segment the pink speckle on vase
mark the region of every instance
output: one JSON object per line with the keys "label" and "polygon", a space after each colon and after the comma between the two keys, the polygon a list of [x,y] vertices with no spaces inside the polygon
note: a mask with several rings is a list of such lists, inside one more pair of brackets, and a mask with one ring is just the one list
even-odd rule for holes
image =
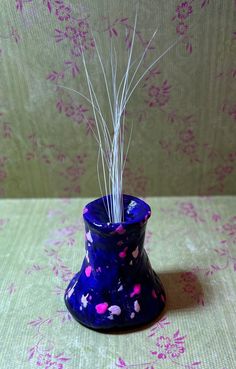
{"label": "pink speckle on vase", "polygon": [[141,290],[141,285],[140,284],[136,284],[133,289],[133,291],[130,295],[131,298],[135,296],[136,295],[140,294]]}
{"label": "pink speckle on vase", "polygon": [[145,217],[145,221],[146,221],[150,218],[151,214],[151,211],[148,211],[148,213]]}
{"label": "pink speckle on vase", "polygon": [[90,277],[92,271],[92,267],[90,265],[85,268],[85,273],[87,277]]}
{"label": "pink speckle on vase", "polygon": [[124,250],[119,253],[119,257],[121,258],[125,258],[127,256],[127,252],[128,248],[127,246]]}
{"label": "pink speckle on vase", "polygon": [[104,303],[101,303],[95,306],[95,308],[98,314],[103,314],[107,311],[108,307],[108,305],[105,301]]}
{"label": "pink speckle on vase", "polygon": [[161,295],[161,299],[164,303],[166,299],[165,299],[164,295]]}
{"label": "pink speckle on vase", "polygon": [[155,299],[157,299],[157,295],[155,290],[153,288],[152,293],[152,297]]}
{"label": "pink speckle on vase", "polygon": [[115,229],[115,233],[117,233],[121,235],[125,233],[126,232],[125,228],[121,225],[120,225]]}
{"label": "pink speckle on vase", "polygon": [[83,210],[83,214],[86,214],[88,212],[88,208],[85,207]]}

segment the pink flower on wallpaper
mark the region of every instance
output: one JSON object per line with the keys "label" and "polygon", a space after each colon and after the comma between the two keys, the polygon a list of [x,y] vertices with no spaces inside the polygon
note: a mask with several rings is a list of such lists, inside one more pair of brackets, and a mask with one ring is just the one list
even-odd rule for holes
{"label": "pink flower on wallpaper", "polygon": [[160,336],[157,340],[156,344],[157,348],[157,351],[152,351],[151,353],[156,356],[157,356],[158,359],[170,359],[177,358],[182,355],[185,351],[185,343],[184,341],[186,336],[182,336],[182,338],[179,334],[179,331],[176,331],[173,336],[174,337]]}
{"label": "pink flower on wallpaper", "polygon": [[[63,356],[63,353],[58,355],[52,355],[51,353],[47,352],[45,353],[39,353],[36,360],[37,360],[36,363],[37,366],[42,368],[43,369],[63,369],[64,367],[64,363],[69,360],[71,360],[68,358]],[[35,355],[35,351],[39,352],[38,351],[38,347],[37,346],[31,349],[31,355],[30,360]]]}
{"label": "pink flower on wallpaper", "polygon": [[73,120],[79,124],[82,123],[85,118],[85,113],[89,110],[82,105],[78,105],[80,106],[76,106],[75,109]]}
{"label": "pink flower on wallpaper", "polygon": [[46,366],[45,369],[63,369],[63,364],[61,363],[56,362],[52,362]]}
{"label": "pink flower on wallpaper", "polygon": [[7,139],[12,138],[12,129],[10,123],[5,123],[7,122],[3,123],[2,132],[3,130],[3,137]]}
{"label": "pink flower on wallpaper", "polygon": [[176,345],[172,345],[168,348],[167,353],[167,354],[173,358],[177,358],[182,354],[184,353],[185,349],[183,346]]}
{"label": "pink flower on wallpaper", "polygon": [[21,12],[22,12],[23,8],[23,0],[16,0],[16,9]]}
{"label": "pink flower on wallpaper", "polygon": [[0,156],[0,167],[3,167],[5,164],[7,160],[7,157],[5,156]]}
{"label": "pink flower on wallpaper", "polygon": [[180,274],[180,279],[179,281],[182,287],[182,290],[196,303],[202,306],[206,305],[205,304],[204,299],[204,294],[201,286],[198,282],[197,276],[196,276],[194,272],[184,272]]}
{"label": "pink flower on wallpaper", "polygon": [[78,22],[79,33],[80,37],[84,38],[88,34],[89,28],[89,23],[84,19],[80,19]]}
{"label": "pink flower on wallpaper", "polygon": [[191,284],[185,284],[183,288],[184,292],[186,292],[188,294],[193,294],[195,291],[195,286]]}
{"label": "pink flower on wallpaper", "polygon": [[212,216],[212,220],[215,222],[217,222],[221,220],[221,218],[220,214],[213,214]]}
{"label": "pink flower on wallpaper", "polygon": [[73,178],[74,180],[81,177],[81,176],[84,172],[84,169],[81,167],[73,166],[68,168],[67,167],[66,171],[69,177]]}
{"label": "pink flower on wallpaper", "polygon": [[192,272],[183,272],[185,273],[181,273],[180,277],[182,281],[183,280],[185,282],[190,282],[192,283],[197,281],[197,279],[196,275]]}
{"label": "pink flower on wallpaper", "polygon": [[162,85],[160,86],[155,85],[151,85],[148,90],[148,94],[151,98],[148,103],[150,107],[154,107],[157,106],[161,107],[165,106],[168,102],[170,97],[170,90],[171,86],[169,85],[167,81],[164,81]]}
{"label": "pink flower on wallpaper", "polygon": [[219,179],[220,181],[225,179],[225,177],[226,177],[232,173],[234,168],[232,166],[228,166],[226,165],[224,166],[219,166],[215,169],[215,173],[217,177],[218,181]]}
{"label": "pink flower on wallpaper", "polygon": [[147,176],[145,176],[143,168],[137,168],[131,169],[127,167],[125,167],[124,172],[124,185],[125,191],[132,191],[141,195],[145,195],[147,188],[148,184],[148,180]]}
{"label": "pink flower on wallpaper", "polygon": [[16,285],[13,283],[11,283],[7,288],[7,290],[10,295],[16,292]]}
{"label": "pink flower on wallpaper", "polygon": [[2,181],[6,179],[7,175],[7,174],[4,170],[0,170],[0,181]]}
{"label": "pink flower on wallpaper", "polygon": [[143,79],[146,81],[147,81],[156,77],[156,76],[161,74],[160,70],[158,66],[155,67],[150,69],[148,73],[147,72],[147,76]]}
{"label": "pink flower on wallpaper", "polygon": [[74,105],[66,105],[64,108],[65,115],[68,117],[72,117],[75,113],[75,109]]}
{"label": "pink flower on wallpaper", "polygon": [[13,38],[16,43],[18,43],[20,40],[20,36],[17,29],[13,27],[11,27],[11,37]]}
{"label": "pink flower on wallpaper", "polygon": [[194,205],[190,202],[181,202],[179,205],[180,214],[182,214],[189,217],[194,219],[197,223],[197,221],[204,222],[204,219],[199,216],[196,209],[195,209]]}
{"label": "pink flower on wallpaper", "polygon": [[93,40],[84,38],[74,38],[73,40],[73,44],[71,50],[71,54],[76,57],[80,57],[82,54],[84,52],[90,48],[92,49],[94,46]]}
{"label": "pink flower on wallpaper", "polygon": [[160,349],[167,349],[170,345],[171,341],[169,337],[160,336],[157,341],[156,344]]}
{"label": "pink flower on wallpaper", "polygon": [[181,131],[179,134],[179,136],[181,141],[185,143],[193,140],[194,138],[194,134],[192,129],[188,129],[184,131]]}
{"label": "pink flower on wallpaper", "polygon": [[230,117],[234,120],[236,121],[236,105],[232,106],[229,110],[229,112],[228,112]]}
{"label": "pink flower on wallpaper", "polygon": [[180,23],[176,26],[176,33],[180,35],[181,36],[185,35],[187,33],[189,26],[186,24],[182,22]]}
{"label": "pink flower on wallpaper", "polygon": [[56,157],[57,161],[62,162],[64,162],[66,160],[66,156],[63,152],[59,152]]}
{"label": "pink flower on wallpaper", "polygon": [[187,18],[192,12],[192,5],[191,7],[188,1],[186,2],[182,2],[178,7],[177,5],[176,11],[177,17],[182,20]]}
{"label": "pink flower on wallpaper", "polygon": [[223,230],[227,235],[231,237],[236,235],[236,223],[227,223],[225,224],[224,224],[222,228],[223,228]]}
{"label": "pink flower on wallpaper", "polygon": [[71,15],[71,13],[72,11],[70,6],[67,6],[63,4],[61,5],[57,8],[56,9],[55,14],[57,18],[61,21],[68,21],[70,19]]}
{"label": "pink flower on wallpaper", "polygon": [[232,152],[228,155],[229,161],[234,162],[232,161],[236,161],[236,151]]}
{"label": "pink flower on wallpaper", "polygon": [[52,357],[53,356],[49,353],[45,353],[47,354],[40,354],[38,355],[36,364],[37,366],[41,366],[45,367],[45,366],[50,364]]}
{"label": "pink flower on wallpaper", "polygon": [[196,152],[196,146],[197,148],[196,144],[190,144],[183,146],[183,148],[182,149],[185,154],[190,156]]}
{"label": "pink flower on wallpaper", "polygon": [[96,128],[95,119],[91,117],[87,119],[86,124],[86,135],[94,135],[94,132],[96,135]]}
{"label": "pink flower on wallpaper", "polygon": [[72,41],[78,38],[79,36],[78,28],[77,30],[75,27],[68,25],[67,27],[66,25],[64,36],[65,34],[65,37],[69,39],[71,41]]}

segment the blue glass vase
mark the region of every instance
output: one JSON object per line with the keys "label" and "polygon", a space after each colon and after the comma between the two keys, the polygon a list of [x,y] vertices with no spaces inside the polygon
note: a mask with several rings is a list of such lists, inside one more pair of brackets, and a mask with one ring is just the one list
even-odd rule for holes
{"label": "blue glass vase", "polygon": [[140,199],[129,195],[123,195],[124,207],[124,223],[110,223],[104,205],[104,197],[91,202],[85,207],[83,214],[85,225],[85,242],[86,254],[81,269],[70,282],[65,293],[65,302],[68,309],[74,318],[85,326],[99,330],[115,329],[134,327],[148,323],[158,316],[165,306],[165,293],[162,285],[157,275],[152,268],[144,247],[145,232],[147,221],[151,214],[150,206]]}

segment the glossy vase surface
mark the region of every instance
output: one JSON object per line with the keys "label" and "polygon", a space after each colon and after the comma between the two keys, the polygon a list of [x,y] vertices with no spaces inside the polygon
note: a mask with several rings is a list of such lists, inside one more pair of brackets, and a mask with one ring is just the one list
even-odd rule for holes
{"label": "glossy vase surface", "polygon": [[104,204],[104,198],[100,198],[89,203],[84,209],[83,214],[85,225],[85,244],[86,254],[81,269],[70,282],[65,293],[65,302],[68,309],[74,318],[85,326],[98,330],[133,327],[145,324],[157,317],[164,307],[165,303],[165,293],[162,285],[157,275],[152,268],[144,247],[144,242],[146,225],[151,213],[150,206],[140,199],[129,195],[123,195],[124,205],[124,223],[109,223]]}

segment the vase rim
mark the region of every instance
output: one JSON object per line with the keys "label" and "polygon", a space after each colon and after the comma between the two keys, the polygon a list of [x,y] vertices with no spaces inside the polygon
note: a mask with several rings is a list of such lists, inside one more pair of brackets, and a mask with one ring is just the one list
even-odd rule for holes
{"label": "vase rim", "polygon": [[[109,222],[104,204],[105,199],[106,200],[107,196],[100,197],[92,201],[86,205],[83,211],[83,216],[85,221],[94,227],[98,229],[105,229],[113,231],[115,229],[120,226],[126,226],[138,224],[146,222],[151,215],[151,209],[149,205],[143,200],[137,197],[131,195],[123,194],[125,213],[126,221],[113,223]],[[106,217],[106,221],[102,219]],[[98,210],[100,207],[100,213]],[[111,195],[108,195],[109,198]]]}

